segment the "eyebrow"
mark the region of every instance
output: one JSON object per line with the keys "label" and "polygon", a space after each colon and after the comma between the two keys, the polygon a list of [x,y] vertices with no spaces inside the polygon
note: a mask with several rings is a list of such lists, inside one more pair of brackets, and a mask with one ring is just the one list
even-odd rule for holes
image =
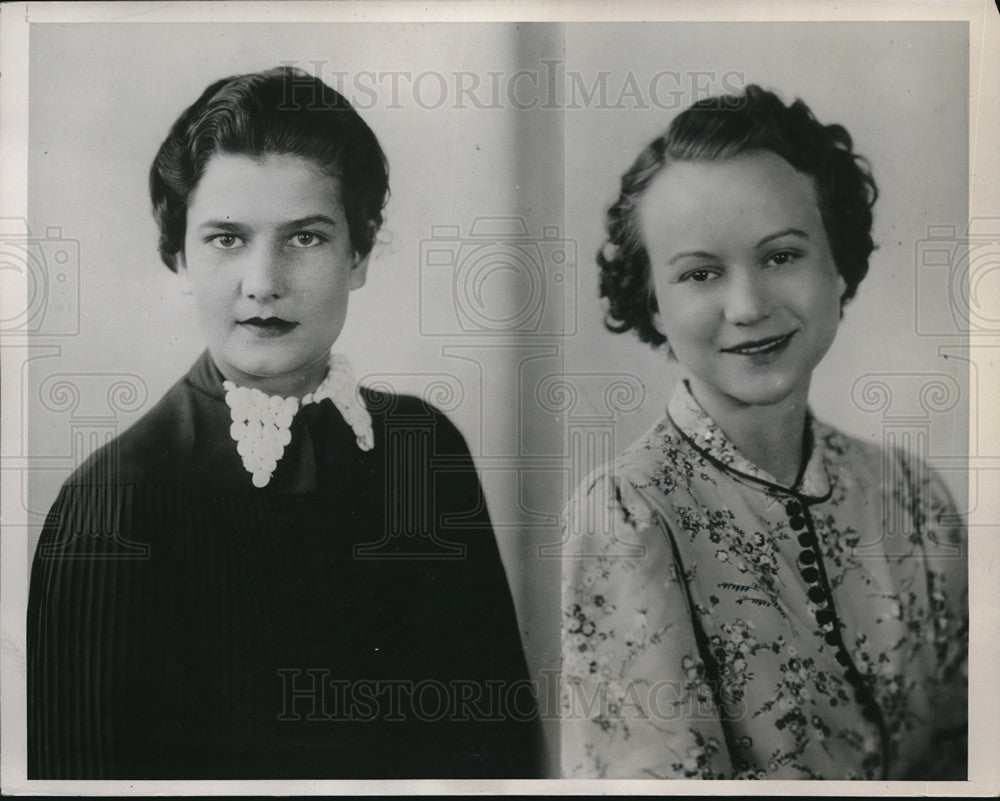
{"label": "eyebrow", "polygon": [[[316,214],[289,221],[280,226],[285,229],[296,229],[318,224],[325,224],[333,227],[337,226],[336,220],[326,215]],[[214,229],[231,232],[238,232],[243,230],[245,226],[239,223],[228,220],[208,220],[198,226],[199,230],[204,229]]]}
{"label": "eyebrow", "polygon": [[282,227],[289,228],[297,228],[306,227],[317,224],[325,224],[333,227],[337,227],[336,221],[332,218],[326,215],[321,214],[317,214],[290,221]]}
{"label": "eyebrow", "polygon": [[800,229],[794,228],[787,228],[773,234],[766,236],[757,243],[756,248],[759,248],[771,241],[786,236],[793,235],[808,240],[810,239],[808,233]]}
{"label": "eyebrow", "polygon": [[678,261],[689,257],[714,258],[713,254],[705,251],[685,251],[674,255],[674,256],[669,259],[668,265],[672,265]]}
{"label": "eyebrow", "polygon": [[215,229],[232,232],[238,232],[242,230],[243,226],[235,222],[222,220],[209,220],[199,225],[197,230],[210,229]]}
{"label": "eyebrow", "polygon": [[[809,235],[805,231],[795,228],[787,228],[764,237],[755,245],[755,249],[758,249],[769,242],[786,236],[793,235],[809,240]],[[668,260],[668,264],[671,265],[680,260],[691,257],[710,258],[715,258],[714,254],[704,251],[686,251],[676,254]]]}

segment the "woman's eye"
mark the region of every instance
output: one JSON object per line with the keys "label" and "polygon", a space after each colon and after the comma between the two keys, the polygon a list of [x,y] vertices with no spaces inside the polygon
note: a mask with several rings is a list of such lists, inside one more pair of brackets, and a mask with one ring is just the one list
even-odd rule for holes
{"label": "woman's eye", "polygon": [[684,281],[691,281],[697,283],[703,283],[712,280],[714,273],[707,269],[697,269],[689,272],[684,275],[681,280]]}
{"label": "woman's eye", "polygon": [[778,266],[782,266],[793,262],[798,258],[799,254],[794,251],[780,251],[771,255],[768,261]]}
{"label": "woman's eye", "polygon": [[213,236],[209,241],[212,246],[221,249],[233,249],[242,243],[242,241],[237,235],[227,233]]}
{"label": "woman's eye", "polygon": [[301,232],[294,235],[290,241],[293,246],[303,248],[314,247],[322,243],[323,239],[318,234],[307,232]]}

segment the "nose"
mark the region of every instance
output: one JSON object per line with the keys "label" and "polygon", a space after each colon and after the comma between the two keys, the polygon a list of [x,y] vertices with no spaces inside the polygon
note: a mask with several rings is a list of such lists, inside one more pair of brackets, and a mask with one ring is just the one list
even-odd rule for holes
{"label": "nose", "polygon": [[771,300],[766,278],[760,270],[739,270],[732,273],[728,282],[724,309],[726,321],[735,325],[750,325],[767,318],[771,311]]}
{"label": "nose", "polygon": [[245,297],[253,299],[259,302],[268,302],[282,297],[285,291],[284,270],[281,260],[280,255],[265,247],[261,247],[247,256],[244,266],[242,281],[242,290]]}

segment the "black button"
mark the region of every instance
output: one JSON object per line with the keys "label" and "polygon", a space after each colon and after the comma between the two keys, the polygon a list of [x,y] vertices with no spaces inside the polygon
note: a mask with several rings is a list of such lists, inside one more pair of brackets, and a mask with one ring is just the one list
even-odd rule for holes
{"label": "black button", "polygon": [[811,584],[815,582],[819,579],[819,573],[817,569],[813,567],[807,567],[800,572],[805,581]]}
{"label": "black button", "polygon": [[788,515],[791,516],[798,515],[801,511],[801,506],[798,502],[793,500],[785,504],[785,509]]}
{"label": "black button", "polygon": [[835,631],[831,631],[826,633],[825,637],[825,641],[830,645],[839,645],[839,640],[838,633]]}
{"label": "black button", "polygon": [[808,591],[808,598],[815,603],[821,603],[826,600],[826,595],[822,588],[817,586],[813,586]]}
{"label": "black button", "polygon": [[805,520],[801,516],[792,516],[789,520],[789,524],[793,530],[799,530],[805,527]]}
{"label": "black button", "polygon": [[815,554],[810,550],[806,550],[800,553],[799,558],[800,562],[806,565],[811,565],[815,560]]}
{"label": "black button", "polygon": [[820,609],[815,614],[817,621],[820,625],[826,625],[834,621],[834,614],[832,610],[828,609]]}
{"label": "black button", "polygon": [[804,548],[811,548],[815,545],[816,541],[812,534],[809,532],[804,532],[798,536],[798,543]]}

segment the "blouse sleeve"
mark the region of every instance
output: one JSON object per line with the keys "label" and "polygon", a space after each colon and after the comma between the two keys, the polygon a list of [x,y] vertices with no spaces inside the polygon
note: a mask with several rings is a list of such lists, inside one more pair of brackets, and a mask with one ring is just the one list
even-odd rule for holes
{"label": "blouse sleeve", "polygon": [[28,777],[33,778],[103,778],[114,774],[117,692],[120,687],[112,673],[116,662],[112,653],[117,643],[118,616],[114,613],[127,589],[127,560],[115,559],[114,540],[103,536],[108,508],[100,504],[99,493],[81,486],[65,486],[60,492],[46,520],[35,555],[30,584],[27,626],[28,666]]}
{"label": "blouse sleeve", "polygon": [[732,770],[718,711],[699,651],[688,596],[673,552],[669,530],[628,482],[605,474],[581,486],[566,509],[562,577],[562,651],[564,684],[562,688],[561,767],[565,778],[727,778]]}
{"label": "blouse sleeve", "polygon": [[169,527],[177,505],[175,493],[147,492],[139,500],[135,485],[111,481],[119,462],[112,449],[102,449],[62,487],[44,523],[32,566],[27,613],[27,750],[29,779],[101,779],[139,776],[156,758],[141,733],[160,730],[156,688],[163,679],[159,671],[170,645],[152,611],[163,600],[150,593],[149,571],[159,530]]}
{"label": "blouse sleeve", "polygon": [[940,476],[925,467],[926,485],[923,495],[928,499],[925,507],[928,515],[923,544],[927,568],[928,607],[932,623],[937,669],[935,693],[934,735],[926,757],[920,761],[922,775],[940,779],[965,780],[967,758],[969,609],[968,604],[968,537],[964,520]]}
{"label": "blouse sleeve", "polygon": [[513,598],[475,463],[462,435],[444,415],[437,414],[437,451],[449,454],[452,462],[440,480],[435,482],[439,525],[451,521],[441,537],[463,543],[467,554],[459,563],[445,559],[436,566],[460,564],[459,587],[444,579],[438,582],[441,602],[433,606],[440,611],[436,623],[452,630],[455,644],[439,657],[448,662],[448,669],[466,678],[474,678],[481,687],[497,689],[507,701],[502,715],[471,730],[476,735],[462,744],[462,759],[468,759],[469,745],[476,741],[483,760],[482,778],[537,778],[542,775],[543,739],[537,700],[528,669]]}

